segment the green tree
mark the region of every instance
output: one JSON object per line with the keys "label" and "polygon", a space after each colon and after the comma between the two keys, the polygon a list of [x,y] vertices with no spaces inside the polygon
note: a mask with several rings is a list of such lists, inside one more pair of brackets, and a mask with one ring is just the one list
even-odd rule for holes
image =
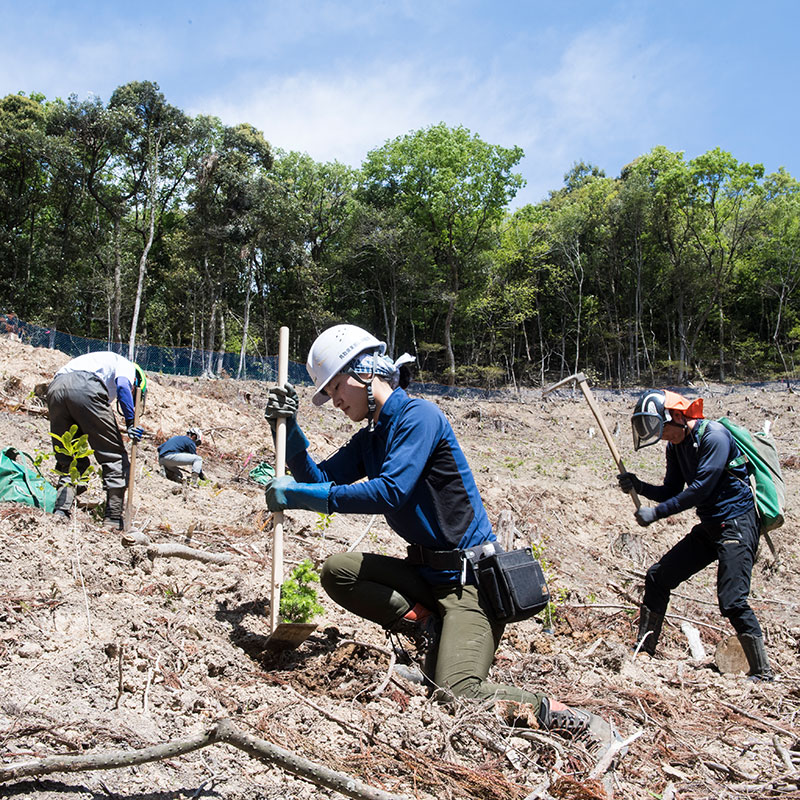
{"label": "green tree", "polygon": [[0,101],[0,277],[0,299],[5,306],[14,309],[20,314],[38,318],[38,311],[46,302],[46,290],[50,276],[43,275],[36,269],[39,243],[46,227],[49,149],[46,133],[46,107],[42,98],[27,97],[20,94],[7,96]]}
{"label": "green tree", "polygon": [[134,81],[117,88],[109,100],[109,109],[117,111],[124,130],[124,137],[120,155],[122,193],[132,199],[130,222],[141,242],[138,259],[137,280],[128,346],[128,358],[134,358],[137,333],[150,251],[173,204],[177,202],[185,185],[184,180],[194,157],[191,150],[193,129],[190,118],[177,108],[167,103],[157,84],[149,81]]}
{"label": "green tree", "polygon": [[468,270],[477,264],[479,254],[488,247],[490,228],[501,219],[508,203],[524,183],[522,177],[512,171],[522,157],[523,151],[518,147],[507,148],[486,143],[464,127],[449,128],[441,123],[392,140],[368,154],[363,167],[365,200],[380,208],[398,207],[429,237],[431,263],[436,266],[446,309],[443,334],[450,384],[454,383],[456,372],[452,335],[453,321],[460,292]]}
{"label": "green tree", "polygon": [[718,314],[719,377],[724,380],[726,375],[724,322],[729,290],[736,270],[747,250],[761,222],[768,197],[762,184],[764,170],[762,165],[737,161],[731,154],[716,148],[690,161],[689,166],[690,191],[687,204],[682,210],[694,245],[701,259],[701,267],[710,279],[711,294],[704,301],[689,347],[690,354],[695,352],[701,331],[715,309]]}

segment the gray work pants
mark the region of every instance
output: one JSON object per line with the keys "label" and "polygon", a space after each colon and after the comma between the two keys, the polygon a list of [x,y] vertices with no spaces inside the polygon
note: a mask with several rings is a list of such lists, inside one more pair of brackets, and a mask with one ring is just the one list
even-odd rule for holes
{"label": "gray work pants", "polygon": [[508,700],[532,704],[538,710],[542,695],[514,687],[490,682],[486,679],[504,629],[503,625],[491,620],[475,586],[431,585],[420,576],[418,568],[405,560],[382,555],[349,552],[332,555],[323,565],[320,576],[322,586],[335,602],[357,615],[371,620],[388,629],[417,603],[440,615],[443,623],[433,682],[445,691],[436,693],[437,699],[447,700],[448,695],[484,700]]}
{"label": "gray work pants", "polygon": [[191,467],[193,472],[199,475],[203,470],[203,458],[195,453],[168,453],[167,455],[159,457],[158,462],[163,468],[179,470],[182,467]]}
{"label": "gray work pants", "polygon": [[[128,455],[103,383],[89,372],[74,372],[56,376],[48,387],[47,396],[51,432],[61,436],[73,425],[77,425],[77,436],[87,434],[89,444],[94,451],[94,456],[101,467],[103,485],[106,490],[127,488],[129,465]],[[56,469],[62,473],[68,473],[71,462],[70,456],[55,452]],[[82,473],[89,465],[89,459],[79,459],[77,466]],[[65,482],[65,478],[59,478],[59,486]],[[53,439],[54,449],[57,442]]]}
{"label": "gray work pants", "polygon": [[172,479],[181,478],[183,467],[190,467],[193,474],[199,476],[203,468],[203,464],[202,457],[196,454],[186,452],[182,453],[172,453],[159,457],[159,465],[164,467],[167,477]]}

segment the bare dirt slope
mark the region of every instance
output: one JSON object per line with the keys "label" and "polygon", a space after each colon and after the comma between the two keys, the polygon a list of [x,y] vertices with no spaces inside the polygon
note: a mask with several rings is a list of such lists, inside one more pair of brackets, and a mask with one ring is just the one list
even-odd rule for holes
{"label": "bare dirt slope", "polygon": [[[646,567],[690,527],[690,513],[640,530],[634,523],[631,500],[617,490],[611,456],[580,394],[502,402],[434,398],[450,419],[472,465],[493,522],[511,511],[518,545],[533,543],[545,564],[557,613],[508,627],[490,677],[540,691],[612,718],[625,738],[641,733],[605,781],[589,779],[595,760],[581,747],[546,735],[511,729],[492,712],[465,703],[449,714],[431,703],[419,687],[387,674],[386,640],[377,627],[339,610],[325,596],[318,629],[299,649],[278,656],[264,650],[269,624],[271,519],[249,470],[261,460],[273,460],[263,415],[265,385],[152,376],[136,475],[135,527],[155,544],[179,543],[232,558],[226,566],[158,556],[98,527],[91,506],[103,498],[97,484],[70,525],[26,506],[0,505],[0,768],[54,754],[82,754],[143,748],[188,739],[227,717],[241,730],[389,793],[419,798],[714,798],[799,797],[800,622],[796,546],[798,523],[792,516],[775,538],[783,547],[779,562],[761,557],[754,574],[752,595],[779,681],[757,685],[714,669],[714,646],[732,632],[717,610],[713,569],[707,569],[677,591],[659,658],[631,657],[632,625]],[[107,771],[63,773],[0,783],[0,797],[138,800],[308,798],[341,797],[231,746],[218,744],[179,757]],[[50,450],[46,418],[29,393],[68,359],[64,354],[0,338],[0,444],[36,453]],[[785,389],[703,387],[708,417],[727,414],[754,429],[770,419],[784,459],[791,506],[798,491],[799,396]],[[365,534],[370,518],[298,512],[286,514],[286,569],[308,556],[317,564]],[[193,490],[169,482],[157,472],[155,445],[192,424],[208,432],[202,449],[210,481]],[[628,420],[635,394],[598,393],[598,401],[629,469],[655,481],[662,476],[662,446],[632,453]],[[320,458],[342,444],[355,429],[331,408],[314,409],[304,389],[301,422]],[[402,554],[402,542],[377,518],[359,546],[374,552]],[[699,628],[707,657],[693,660],[680,624],[687,619]]]}

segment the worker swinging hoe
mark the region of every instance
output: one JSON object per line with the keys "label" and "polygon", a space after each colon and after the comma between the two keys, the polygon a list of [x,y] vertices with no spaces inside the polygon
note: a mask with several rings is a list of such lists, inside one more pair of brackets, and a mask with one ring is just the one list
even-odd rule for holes
{"label": "worker swinging hoe", "polygon": [[[578,372],[567,377],[550,386],[542,391],[543,397],[558,389],[576,382],[587,402],[609,448],[619,473],[621,474],[626,472],[621,456],[605,422],[588,384],[588,377],[582,372]],[[629,492],[637,511],[641,506],[641,501],[635,489],[631,487]]]}

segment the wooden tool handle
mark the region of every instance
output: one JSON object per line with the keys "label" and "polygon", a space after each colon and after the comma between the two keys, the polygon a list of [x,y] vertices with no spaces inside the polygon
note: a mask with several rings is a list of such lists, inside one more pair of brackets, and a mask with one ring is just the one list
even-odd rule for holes
{"label": "wooden tool handle", "polygon": [[[622,459],[614,441],[603,419],[602,414],[594,399],[594,397],[585,378],[579,381],[579,385],[584,396],[595,418],[614,459],[617,468],[620,473],[626,472]],[[629,493],[637,510],[641,507],[641,501],[635,489],[631,488]]]}
{"label": "wooden tool handle", "polygon": [[[271,577],[270,632],[274,632],[279,622],[279,611],[283,569],[283,511],[273,512],[272,572]],[[286,435],[286,419],[279,417],[276,421],[275,450],[275,471],[276,477],[283,477],[285,473]],[[288,355],[289,333],[288,327],[282,326],[279,333],[278,374],[278,385],[283,386],[288,380]]]}
{"label": "wooden tool handle", "polygon": [[[129,474],[126,503],[123,526],[125,531],[129,530],[131,526],[133,514],[133,503],[137,449],[138,441],[133,438],[131,448]],[[141,387],[137,385],[135,399],[134,427],[138,427],[139,423],[141,408]]]}

